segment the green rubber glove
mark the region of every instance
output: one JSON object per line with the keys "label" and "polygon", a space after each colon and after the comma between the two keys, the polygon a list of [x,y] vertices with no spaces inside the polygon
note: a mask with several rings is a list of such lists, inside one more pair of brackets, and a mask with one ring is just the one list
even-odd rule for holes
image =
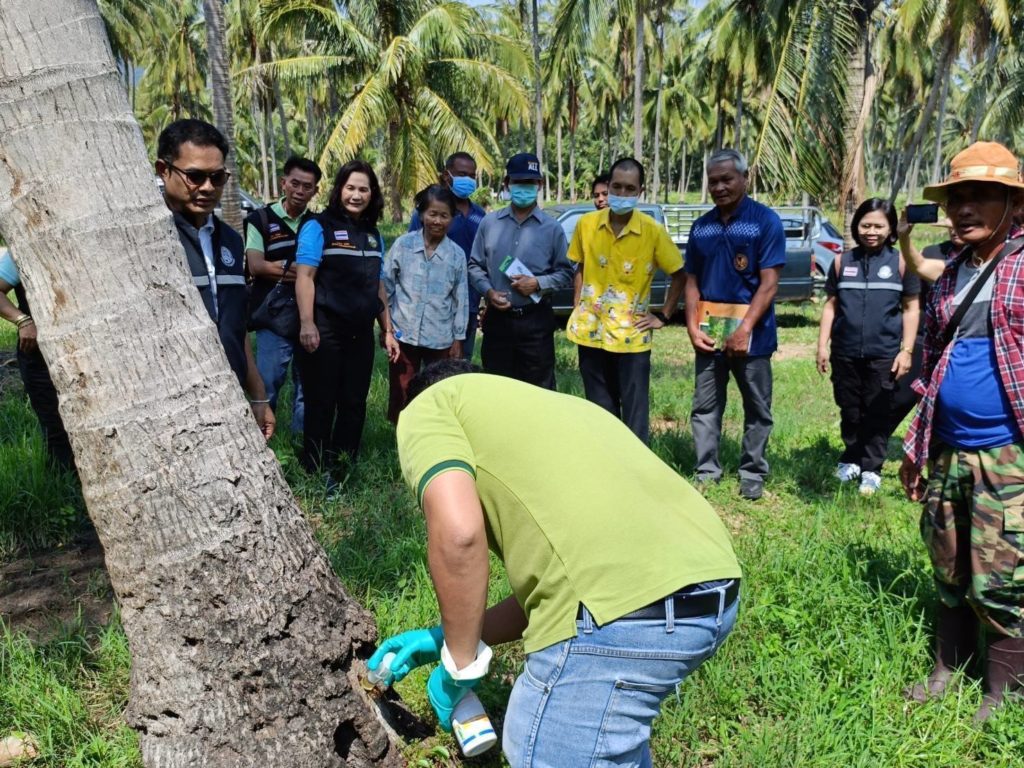
{"label": "green rubber glove", "polygon": [[389,638],[382,643],[367,662],[368,669],[374,670],[378,668],[385,654],[390,653],[396,654],[390,665],[391,675],[388,684],[400,681],[414,669],[422,665],[439,661],[444,640],[443,631],[439,625],[428,629],[411,630]]}

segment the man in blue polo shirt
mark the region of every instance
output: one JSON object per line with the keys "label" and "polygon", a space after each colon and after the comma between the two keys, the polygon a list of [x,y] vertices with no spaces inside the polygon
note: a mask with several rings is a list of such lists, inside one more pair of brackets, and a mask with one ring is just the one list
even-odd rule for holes
{"label": "man in blue polo shirt", "polygon": [[[688,332],[695,351],[695,384],[691,420],[697,456],[696,473],[698,482],[718,482],[722,473],[718,453],[728,380],[731,371],[741,392],[744,411],[744,431],[739,471],[741,496],[753,501],[761,497],[769,466],[764,455],[773,424],[771,413],[772,385],[771,356],[777,346],[774,300],[786,250],[784,230],[777,213],[747,196],[748,166],[744,155],[730,148],[713,153],[707,164],[708,186],[716,207],[694,222],[687,242],[685,264],[687,275],[685,302]],[[705,324],[708,315],[733,318],[739,324],[724,340],[714,340],[708,331],[717,323]]]}
{"label": "man in blue polo shirt", "polygon": [[[449,156],[439,177],[440,184],[451,190],[456,199],[456,211],[446,236],[462,249],[468,262],[477,230],[487,212],[470,199],[477,188],[476,178],[477,164],[473,156],[465,152],[456,152]],[[462,347],[462,358],[472,360],[478,324],[478,313],[481,296],[470,283],[468,299],[469,311],[465,337]],[[423,227],[418,212],[414,210],[408,231],[417,231]]]}

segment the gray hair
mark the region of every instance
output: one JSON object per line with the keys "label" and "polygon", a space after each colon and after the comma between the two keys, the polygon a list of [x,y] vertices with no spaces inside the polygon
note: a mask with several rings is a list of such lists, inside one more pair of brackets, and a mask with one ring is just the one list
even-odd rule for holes
{"label": "gray hair", "polygon": [[743,154],[736,149],[728,148],[724,148],[714,152],[709,158],[706,164],[706,169],[710,170],[711,167],[724,162],[732,162],[736,171],[741,174],[746,174],[749,166],[747,160]]}

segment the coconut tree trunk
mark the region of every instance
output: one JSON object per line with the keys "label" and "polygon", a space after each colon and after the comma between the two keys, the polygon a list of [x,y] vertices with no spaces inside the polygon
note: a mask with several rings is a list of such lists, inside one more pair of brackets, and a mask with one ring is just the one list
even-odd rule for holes
{"label": "coconut tree trunk", "polygon": [[532,0],[532,31],[533,67],[535,140],[536,154],[540,163],[541,171],[545,179],[546,199],[550,198],[550,188],[548,180],[548,176],[544,162],[544,138],[543,105],[540,54],[540,44],[538,0]]}
{"label": "coconut tree trunk", "polygon": [[[59,395],[61,414],[70,435],[87,507],[103,546],[133,660],[127,720],[137,731],[146,768],[192,768],[196,766],[398,766],[401,760],[370,702],[353,682],[375,634],[372,617],[345,594],[296,503],[258,429],[191,280],[179,241],[154,183],[143,140],[120,84],[95,0],[4,0],[0,16],[0,204],[0,231],[16,255],[39,329],[39,342]],[[94,195],[96,179],[117,178],[118,195]]]}
{"label": "coconut tree trunk", "polygon": [[[982,80],[987,86],[992,80],[992,75],[1001,45],[1001,40],[997,35],[993,35],[992,39],[987,48]],[[982,97],[978,102],[972,121],[970,144],[978,141],[981,126],[990,103],[988,99]]]}
{"label": "coconut tree trunk", "polygon": [[865,195],[865,134],[877,85],[877,76],[870,57],[872,43],[869,22],[870,8],[863,5],[857,19],[861,32],[861,42],[852,50],[847,78],[847,100],[844,127],[845,149],[845,166],[839,194],[843,223],[842,230],[847,249],[855,246],[851,228],[852,219],[858,205]]}
{"label": "coconut tree trunk", "polygon": [[701,204],[706,204],[708,199],[708,186],[707,163],[709,156],[710,155],[706,147],[703,154],[702,169],[702,179],[701,200]]}
{"label": "coconut tree trunk", "polygon": [[252,119],[257,131],[257,137],[260,151],[261,169],[261,179],[260,198],[264,201],[269,200],[271,196],[266,134],[265,123],[259,103],[258,96],[254,93],[251,98],[251,109]]}
{"label": "coconut tree trunk", "polygon": [[266,133],[269,150],[270,180],[273,198],[279,198],[278,182],[279,170],[276,152],[276,142],[274,134],[272,112],[272,108],[269,102],[269,93],[264,104],[263,114],[266,121]]}
{"label": "coconut tree trunk", "polygon": [[557,167],[557,200],[560,201],[563,199],[563,182],[564,178],[563,167],[563,140],[562,121],[558,118],[556,135]]}
{"label": "coconut tree trunk", "polygon": [[735,110],[734,145],[737,150],[742,152],[742,132],[744,112],[744,98],[743,94],[744,80],[742,69],[738,76],[736,93]]}
{"label": "coconut tree trunk", "polygon": [[685,196],[687,189],[687,148],[684,141],[681,146],[680,156],[680,171],[678,188],[680,200],[679,203],[685,203]]}
{"label": "coconut tree trunk", "polygon": [[283,143],[284,154],[285,158],[291,156],[292,152],[288,128],[288,123],[284,106],[279,79],[273,78],[273,92],[277,107],[279,121]]}
{"label": "coconut tree trunk", "polygon": [[951,67],[947,67],[939,98],[937,119],[935,127],[935,147],[931,177],[934,184],[941,181],[941,175],[943,155],[943,131],[946,114],[947,99],[950,81]]}
{"label": "coconut tree trunk", "polygon": [[[656,107],[654,139],[654,164],[653,193],[652,200],[657,201],[658,194],[661,185],[660,166],[663,105],[663,88],[665,56],[664,51],[664,40],[665,30],[662,16],[664,7],[664,3],[659,3],[657,25],[658,37],[658,71],[656,87]],[[666,172],[666,194],[669,183]]]}
{"label": "coconut tree trunk", "polygon": [[315,107],[312,84],[307,85],[306,102],[306,124],[307,140],[306,157],[311,158],[315,157]]}
{"label": "coconut tree trunk", "polygon": [[203,4],[207,41],[213,111],[215,124],[227,140],[230,148],[226,162],[227,170],[231,173],[221,199],[222,219],[236,230],[241,230],[243,220],[236,159],[237,155],[233,124],[233,107],[230,83],[230,70],[226,42],[226,29],[223,2],[219,0],[204,0]]}
{"label": "coconut tree trunk", "polygon": [[645,47],[644,42],[645,28],[645,0],[635,0],[635,30],[634,53],[633,135],[633,155],[638,161],[643,162],[643,89],[645,73]]}

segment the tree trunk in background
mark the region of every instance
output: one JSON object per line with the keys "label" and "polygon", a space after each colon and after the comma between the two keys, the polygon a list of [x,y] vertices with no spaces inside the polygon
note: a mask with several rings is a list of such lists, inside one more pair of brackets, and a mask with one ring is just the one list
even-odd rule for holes
{"label": "tree trunk in background", "polygon": [[[1001,45],[1001,41],[997,35],[993,35],[992,39],[987,49],[984,68],[983,82],[987,84],[991,82],[993,72]],[[978,141],[982,123],[986,114],[989,103],[987,99],[981,98],[978,102],[977,108],[972,120],[970,143],[974,143]]]}
{"label": "tree trunk in background", "polygon": [[920,114],[920,118],[916,129],[898,167],[890,193],[890,200],[894,201],[906,182],[906,169],[912,158],[916,167],[921,146],[941,90],[941,85],[951,64],[955,51],[953,40],[954,35],[949,29],[944,32],[941,50],[936,62],[935,71],[927,100]]}
{"label": "tree trunk in background", "polygon": [[605,156],[606,148],[609,148],[609,139],[607,123],[603,125],[604,140],[601,145],[600,150],[599,161],[595,176],[604,172],[605,164]]}
{"label": "tree trunk in background", "polygon": [[315,157],[315,105],[313,96],[312,85],[307,86],[306,101],[306,128],[307,136],[306,157],[311,159]]}
{"label": "tree trunk in background", "polygon": [[292,153],[288,128],[288,123],[284,107],[280,83],[278,79],[274,77],[273,84],[273,94],[277,105],[278,115],[283,140],[284,158],[290,157]]}
{"label": "tree trunk in background", "polygon": [[920,155],[915,155],[912,161],[909,174],[907,180],[907,201],[913,201],[916,195],[916,189],[920,174]]}
{"label": "tree trunk in background", "polygon": [[644,0],[635,0],[634,82],[633,103],[633,157],[643,163],[643,89],[645,73],[645,47],[644,43],[645,25],[645,7]]}
{"label": "tree trunk in background", "polygon": [[[375,636],[374,619],[345,593],[297,506],[272,452],[266,447],[194,285],[168,211],[155,186],[142,138],[118,79],[95,0],[4,0],[0,26],[0,232],[13,249],[37,320],[39,342],[60,398],[60,412],[71,438],[86,503],[101,540],[133,660],[127,720],[137,731],[146,768],[194,768],[198,766],[399,766],[402,759],[356,679]],[[117,195],[94,194],[98,183],[117,178]]]}
{"label": "tree trunk in background", "polygon": [[269,201],[271,196],[267,146],[267,139],[264,120],[257,95],[253,94],[251,98],[251,110],[253,122],[256,128],[258,141],[260,149],[261,167],[261,180],[260,199],[265,202]]}
{"label": "tree trunk in background", "polygon": [[844,169],[839,192],[839,208],[843,219],[842,228],[845,244],[848,249],[854,247],[851,226],[853,215],[865,195],[865,134],[877,84],[877,76],[871,60],[872,39],[869,21],[871,10],[870,5],[862,4],[856,18],[860,31],[860,40],[851,53],[847,79],[847,94],[844,124]]}
{"label": "tree trunk in background", "polygon": [[560,201],[563,199],[563,182],[564,178],[563,167],[563,146],[562,121],[558,118],[556,135],[557,167],[557,200]]}
{"label": "tree trunk in background", "polygon": [[266,99],[263,112],[266,120],[266,133],[269,150],[270,180],[273,198],[277,199],[279,195],[278,183],[279,169],[276,152],[276,142],[273,125],[272,108],[269,102],[270,94],[266,94]]}
{"label": "tree trunk in background", "polygon": [[721,103],[720,93],[716,91],[717,116],[715,137],[714,142],[714,150],[716,151],[723,148],[724,134],[724,110]]}
{"label": "tree trunk in background", "polygon": [[741,70],[737,83],[735,114],[734,137],[734,145],[737,150],[742,152],[742,131],[744,108],[743,90],[744,80],[742,71]]}
{"label": "tree trunk in background", "polygon": [[541,171],[545,180],[545,200],[550,199],[550,188],[547,170],[544,163],[544,139],[543,102],[540,57],[540,45],[538,0],[532,0],[532,31],[534,98],[535,141],[536,147],[535,152],[540,162]]}
{"label": "tree trunk in background", "polygon": [[684,141],[681,145],[680,156],[680,170],[678,187],[680,199],[680,203],[685,203],[685,199],[687,180],[687,151],[686,144]]}
{"label": "tree trunk in background", "polygon": [[950,65],[946,70],[942,83],[938,106],[938,113],[935,128],[935,145],[931,179],[934,184],[941,181],[943,154],[943,131],[946,114],[946,107],[952,67]]}
{"label": "tree trunk in background", "polygon": [[[663,106],[664,54],[664,25],[662,16],[664,5],[659,3],[657,26],[658,34],[658,72],[656,90],[656,108],[654,142],[654,172],[652,200],[656,202],[661,183],[660,170],[661,137]],[[670,183],[666,172],[665,188],[666,192]]]}
{"label": "tree trunk in background", "polygon": [[579,128],[579,94],[575,77],[569,82],[569,101],[570,105],[569,118],[569,131],[570,157],[569,161],[570,187],[570,200],[573,204],[578,200],[578,188],[576,174],[576,133]]}
{"label": "tree trunk in background", "polygon": [[707,164],[709,153],[706,147],[703,154],[702,172],[701,204],[706,204],[708,199],[708,187]]}
{"label": "tree trunk in background", "polygon": [[240,204],[239,177],[237,169],[237,154],[233,124],[233,107],[231,91],[229,58],[226,43],[226,30],[223,3],[219,0],[203,0],[214,119],[216,126],[227,139],[230,149],[226,162],[227,170],[231,173],[221,199],[222,219],[234,229],[241,231],[243,218]]}

